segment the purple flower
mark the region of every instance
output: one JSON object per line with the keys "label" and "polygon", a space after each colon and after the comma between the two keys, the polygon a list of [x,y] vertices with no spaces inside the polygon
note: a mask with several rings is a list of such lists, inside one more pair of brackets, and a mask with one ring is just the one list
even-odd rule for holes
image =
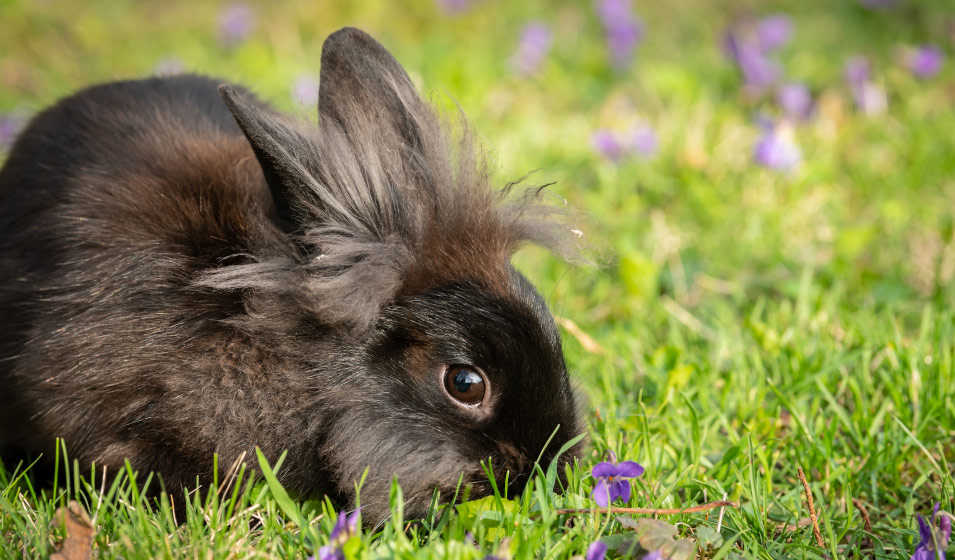
{"label": "purple flower", "polygon": [[598,130],[592,135],[591,142],[593,149],[605,157],[614,162],[618,162],[623,156],[625,151],[623,146],[612,132],[607,130]]}
{"label": "purple flower", "polygon": [[645,124],[634,127],[630,132],[631,147],[636,154],[645,157],[649,157],[656,153],[658,145],[657,137],[653,128]]}
{"label": "purple flower", "polygon": [[777,81],[781,76],[782,72],[780,66],[774,61],[767,57],[766,53],[757,42],[730,31],[726,36],[725,46],[728,53],[737,65],[742,74],[746,85],[758,91],[762,91]]}
{"label": "purple flower", "polygon": [[783,171],[790,171],[796,168],[802,161],[802,152],[794,140],[791,128],[780,126],[770,126],[758,140],[754,148],[753,157],[758,164],[774,170]]}
{"label": "purple flower", "polygon": [[790,83],[782,86],[777,90],[776,95],[777,102],[787,117],[793,120],[806,120],[811,116],[813,98],[809,90],[805,85],[798,83]]}
{"label": "purple flower", "polygon": [[12,146],[15,141],[17,136],[26,124],[27,118],[24,113],[15,111],[4,115],[0,115],[0,153],[8,151]]}
{"label": "purple flower", "polygon": [[[339,512],[336,522],[329,536],[329,544],[321,547],[318,552],[317,560],[344,560],[345,557],[341,547],[347,542],[350,537],[357,534],[360,508],[346,516],[344,511]],[[314,556],[308,560],[316,560]]]}
{"label": "purple flower", "polygon": [[[917,515],[919,530],[920,540],[910,560],[945,560],[945,551],[948,546],[951,535],[952,515],[946,512],[940,512],[940,503],[936,503],[930,521],[926,522],[922,515]],[[941,519],[937,518],[941,515]]]}
{"label": "purple flower", "polygon": [[787,43],[792,35],[793,25],[789,17],[782,15],[774,15],[765,18],[759,21],[756,28],[756,35],[760,49],[765,53],[773,51]]}
{"label": "purple flower", "polygon": [[607,544],[598,540],[589,545],[586,554],[585,560],[604,560],[608,546]]}
{"label": "purple flower", "polygon": [[219,19],[219,38],[221,43],[228,47],[236,46],[246,40],[253,30],[256,24],[254,11],[249,5],[243,2],[235,2],[228,5],[220,12]]}
{"label": "purple flower", "polygon": [[[346,560],[343,551],[339,547],[330,545],[326,545],[319,548],[317,560]],[[315,560],[314,556],[311,560]]]}
{"label": "purple flower", "polygon": [[451,15],[455,15],[465,12],[470,6],[470,0],[435,0],[435,3],[440,10],[446,14]]}
{"label": "purple flower", "polygon": [[292,86],[292,99],[301,107],[307,107],[314,106],[317,102],[319,91],[319,79],[317,75],[311,74],[303,74],[296,79]]}
{"label": "purple flower", "polygon": [[625,504],[629,499],[631,492],[630,482],[625,479],[638,477],[643,474],[645,468],[633,461],[627,461],[617,464],[615,455],[610,451],[610,461],[601,462],[594,466],[592,474],[598,481],[593,490],[591,496],[600,507],[607,507],[618,498],[622,498]]}
{"label": "purple flower", "polygon": [[907,59],[907,65],[910,71],[917,77],[923,79],[933,78],[940,70],[944,60],[944,56],[942,52],[938,47],[931,45],[923,45],[910,54]]}
{"label": "purple flower", "polygon": [[871,69],[869,61],[864,57],[856,56],[847,60],[845,67],[845,76],[850,88],[854,100],[857,106],[863,113],[871,115],[882,113],[886,110],[887,102],[885,91],[871,80]]}
{"label": "purple flower", "polygon": [[655,154],[658,146],[657,138],[653,128],[645,124],[638,124],[625,133],[620,134],[609,130],[603,129],[594,132],[591,138],[591,145],[596,152],[615,163],[619,162],[628,155],[633,155],[646,158]]}
{"label": "purple flower", "polygon": [[343,542],[357,533],[360,511],[360,507],[346,516],[344,511],[339,512],[336,522],[330,534],[330,541],[338,541]]}
{"label": "purple flower", "polygon": [[552,36],[550,28],[542,22],[532,22],[525,26],[522,31],[518,47],[511,59],[512,66],[520,73],[526,75],[531,75],[537,72],[548,53],[552,42]]}
{"label": "purple flower", "polygon": [[633,14],[629,0],[597,0],[596,7],[597,14],[603,25],[612,63],[617,68],[624,68],[630,63],[635,49],[642,38],[644,30],[643,22]]}
{"label": "purple flower", "polygon": [[666,558],[663,554],[661,548],[656,550],[652,551],[645,555],[642,560],[666,560]]}

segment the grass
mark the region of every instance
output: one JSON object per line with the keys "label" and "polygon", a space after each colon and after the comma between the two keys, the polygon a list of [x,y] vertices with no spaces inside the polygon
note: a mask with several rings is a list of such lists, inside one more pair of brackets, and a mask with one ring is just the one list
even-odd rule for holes
{"label": "grass", "polygon": [[[554,558],[582,554],[596,538],[620,539],[636,533],[608,514],[554,514],[555,509],[592,507],[590,469],[608,450],[646,466],[629,506],[682,508],[727,496],[741,507],[705,513],[659,516],[677,527],[681,537],[704,539],[718,524],[723,545],[699,551],[703,558],[909,558],[918,539],[913,515],[930,511],[934,502],[955,508],[955,306],[955,134],[955,71],[950,61],[937,78],[919,82],[897,62],[901,47],[933,42],[953,53],[952,14],[943,0],[907,1],[888,11],[869,11],[853,0],[826,2],[702,2],[637,3],[648,30],[633,67],[618,73],[608,68],[598,21],[589,2],[512,2],[483,0],[456,17],[444,16],[430,3],[329,3],[294,0],[258,6],[258,26],[251,39],[235,48],[221,47],[214,36],[219,4],[176,1],[35,2],[2,0],[0,4],[0,112],[33,111],[88,83],[149,73],[164,58],[176,57],[192,69],[243,82],[283,108],[297,111],[288,91],[296,75],[316,72],[321,39],[338,26],[354,22],[377,35],[439,101],[454,97],[497,155],[502,183],[531,169],[589,217],[585,228],[601,266],[569,268],[537,250],[522,251],[517,260],[559,314],[575,322],[600,349],[564,332],[568,359],[585,402],[590,445],[562,495],[552,493],[546,464],[522,496],[442,509],[415,523],[402,517],[397,487],[392,520],[347,541],[350,557],[478,558],[488,554]],[[54,511],[75,498],[95,520],[95,548],[100,557],[306,557],[326,543],[339,504],[295,501],[267,480],[254,481],[241,468],[184,512],[145,499],[143,491],[157,482],[145,473],[94,473],[60,456],[56,487],[38,487],[31,471],[10,463],[0,468],[0,544],[6,557],[46,556],[65,535],[52,521]],[[818,103],[814,120],[795,129],[805,160],[795,172],[781,175],[751,162],[756,112],[776,112],[771,99],[751,100],[741,94],[738,74],[717,48],[724,27],[737,19],[781,11],[793,17],[796,36],[778,55],[789,77],[809,84]],[[650,160],[605,161],[590,150],[590,133],[638,118],[655,126],[661,150]],[[842,79],[842,64],[852,54],[867,54],[890,97],[887,114],[868,117],[855,111]],[[507,64],[522,25],[534,18],[553,26],[556,42],[540,73],[527,79],[513,74]],[[788,529],[809,515],[797,468],[805,470],[820,518],[822,549],[807,526]],[[855,499],[872,520],[868,531]]]}

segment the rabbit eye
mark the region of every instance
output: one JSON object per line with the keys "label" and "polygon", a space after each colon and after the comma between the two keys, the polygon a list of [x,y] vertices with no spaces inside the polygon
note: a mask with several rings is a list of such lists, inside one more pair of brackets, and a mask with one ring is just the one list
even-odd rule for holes
{"label": "rabbit eye", "polygon": [[487,378],[481,370],[472,366],[452,366],[446,369],[444,376],[444,386],[447,393],[450,397],[459,403],[471,407],[478,406],[484,401],[488,386]]}

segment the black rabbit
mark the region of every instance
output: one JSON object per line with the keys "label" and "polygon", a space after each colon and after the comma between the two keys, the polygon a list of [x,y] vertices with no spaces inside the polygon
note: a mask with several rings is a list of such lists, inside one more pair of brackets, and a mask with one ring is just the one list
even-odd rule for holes
{"label": "black rabbit", "polygon": [[193,75],[104,84],[79,92],[37,115],[19,137],[0,174],[0,386],[6,397],[0,415],[0,447],[51,454],[56,436],[64,438],[72,457],[116,469],[127,457],[137,470],[158,472],[173,493],[211,480],[214,452],[223,466],[259,446],[270,460],[289,450],[279,479],[300,496],[328,495],[342,503],[354,498],[354,483],[369,469],[361,497],[366,520],[386,517],[391,479],[402,483],[409,516],[424,515],[435,487],[450,498],[462,475],[475,497],[488,494],[490,485],[479,464],[486,459],[520,491],[542,451],[544,464],[581,429],[556,327],[541,296],[508,262],[513,251],[526,240],[564,252],[569,231],[539,199],[539,189],[491,189],[484,159],[463,125],[455,134],[420,96],[395,58],[366,33],[346,27],[327,38],[322,54],[318,125],[303,125],[280,114],[242,89]]}

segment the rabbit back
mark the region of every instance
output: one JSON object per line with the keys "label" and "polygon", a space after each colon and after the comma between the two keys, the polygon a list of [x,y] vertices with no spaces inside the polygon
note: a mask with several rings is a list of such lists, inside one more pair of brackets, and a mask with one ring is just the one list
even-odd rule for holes
{"label": "rabbit back", "polygon": [[[296,379],[284,379],[275,347],[221,324],[243,308],[241,293],[214,293],[191,286],[197,274],[223,263],[242,263],[243,255],[290,249],[271,223],[272,204],[262,172],[249,145],[216,91],[219,82],[195,75],[110,83],[79,92],[38,115],[21,135],[0,174],[0,312],[4,329],[0,343],[0,382],[10,397],[0,420],[0,445],[48,453],[55,437],[65,438],[73,457],[115,467],[130,457],[135,467],[167,473],[167,485],[210,475],[213,451],[237,457],[249,441],[269,442],[275,437],[248,437],[261,430],[262,419],[293,406]],[[294,422],[285,422],[291,431],[304,429]],[[267,382],[260,372],[274,372]]]}

